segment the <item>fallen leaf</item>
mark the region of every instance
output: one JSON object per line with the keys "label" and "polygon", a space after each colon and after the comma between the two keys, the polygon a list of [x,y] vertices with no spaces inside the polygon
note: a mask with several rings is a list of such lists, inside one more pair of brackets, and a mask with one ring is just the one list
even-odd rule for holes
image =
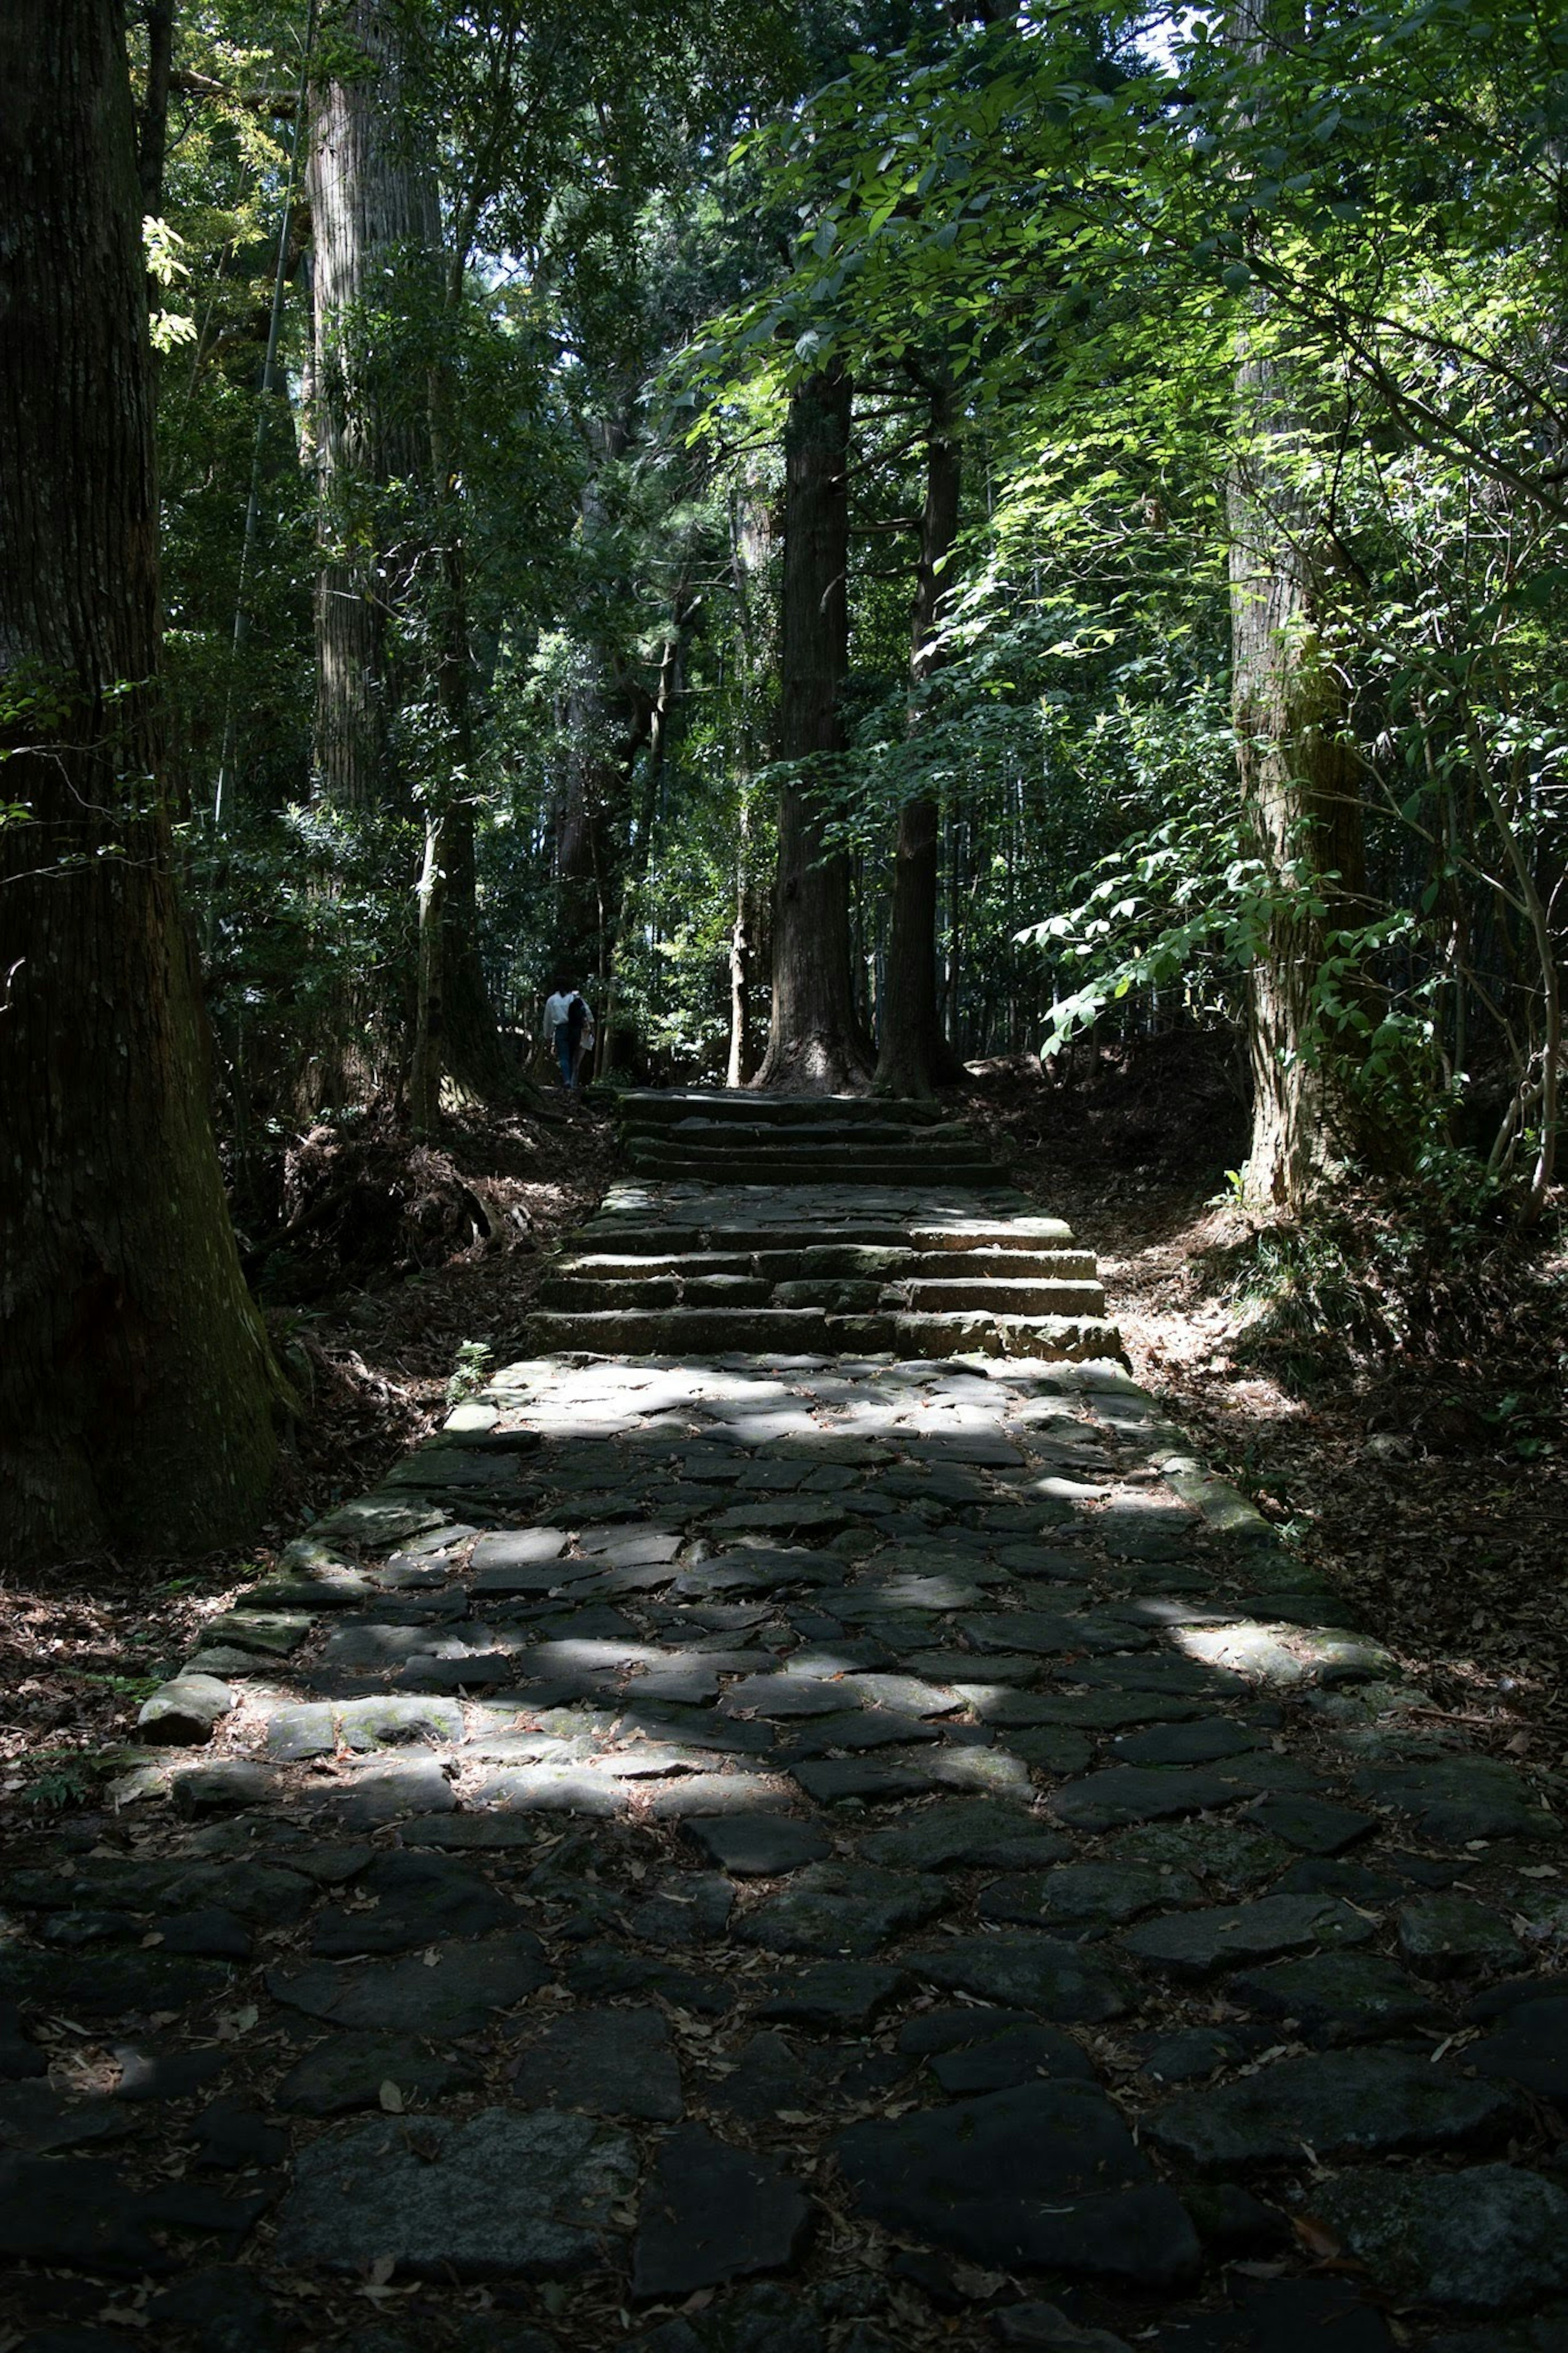
{"label": "fallen leaf", "polygon": [[391,2114],[402,2114],[405,2110],[405,2101],[401,2090],[392,2079],[385,2079],[381,2083],[378,2092],[378,2103],[384,2112]]}
{"label": "fallen leaf", "polygon": [[1305,2252],[1321,2261],[1332,2262],[1342,2259],[1342,2248],[1335,2237],[1310,2215],[1291,2217],[1292,2232]]}

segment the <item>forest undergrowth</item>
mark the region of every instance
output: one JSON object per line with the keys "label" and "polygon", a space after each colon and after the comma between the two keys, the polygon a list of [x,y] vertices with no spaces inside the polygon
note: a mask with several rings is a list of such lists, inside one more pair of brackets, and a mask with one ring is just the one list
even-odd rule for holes
{"label": "forest undergrowth", "polygon": [[1559,1767],[1568,1759],[1568,1430],[1562,1401],[1568,1355],[1568,1248],[1557,1220],[1528,1236],[1500,1217],[1463,1216],[1436,1190],[1346,1184],[1331,1191],[1308,1222],[1275,1222],[1235,1207],[1227,1172],[1245,1151],[1246,1116],[1237,1078],[1218,1050],[1181,1036],[1154,1042],[1058,1084],[999,1065],[984,1075],[971,1109],[1013,1147],[1017,1181],[1072,1222],[1100,1263],[1136,1377],[1166,1400],[1210,1461],[1338,1584],[1434,1704],[1429,1719],[1489,1748]]}
{"label": "forest undergrowth", "polygon": [[0,1592],[0,1796],[49,1808],[87,1802],[123,1758],[139,1704],[190,1651],[198,1625],[272,1569],[280,1548],[332,1503],[363,1491],[438,1424],[453,1395],[481,1382],[486,1366],[512,1356],[550,1245],[578,1221],[603,1192],[612,1157],[611,1127],[602,1114],[552,1104],[508,1118],[449,1122],[439,1144],[420,1143],[388,1112],[305,1129],[255,1173],[259,1213],[241,1231],[250,1277],[300,1407],[262,1530],[244,1552],[132,1561],[105,1556],[41,1569]]}
{"label": "forest undergrowth", "polygon": [[[1226,1176],[1245,1144],[1245,1111],[1233,1070],[1202,1040],[1176,1038],[1108,1054],[1058,1080],[1025,1062],[979,1065],[962,1106],[1012,1160],[1016,1180],[1096,1249],[1135,1375],[1169,1403],[1210,1461],[1337,1582],[1434,1704],[1430,1717],[1499,1752],[1568,1765],[1568,1441],[1560,1398],[1568,1347],[1568,1253],[1556,1226],[1528,1240],[1505,1225],[1458,1219],[1436,1197],[1342,1187],[1307,1226],[1272,1224],[1231,1204]],[[197,1623],[271,1567],[280,1546],[332,1502],[366,1487],[514,1345],[549,1247],[599,1198],[613,1165],[613,1132],[602,1111],[451,1123],[438,1145],[417,1143],[386,1113],[300,1134],[267,1176],[272,1217],[247,1233],[248,1262],[303,1410],[265,1527],[246,1553],[132,1563],[102,1558],[42,1572],[0,1597],[0,1769],[5,1794],[47,1805],[87,1801],[131,1734],[139,1702],[185,1651]]]}

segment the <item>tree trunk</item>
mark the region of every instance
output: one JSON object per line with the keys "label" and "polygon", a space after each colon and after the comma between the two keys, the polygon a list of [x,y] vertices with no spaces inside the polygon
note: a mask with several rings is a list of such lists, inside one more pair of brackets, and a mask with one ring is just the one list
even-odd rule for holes
{"label": "tree trunk", "polygon": [[[945,1037],[939,1007],[936,954],[941,817],[936,797],[923,794],[900,807],[875,1090],[891,1096],[929,1099],[938,1083],[955,1083],[963,1076],[963,1066]],[[951,390],[944,385],[931,393],[919,561],[911,620],[910,733],[921,724],[921,689],[940,666],[939,628],[944,595],[952,586],[943,576],[957,538],[962,461]]]}
{"label": "tree trunk", "polygon": [[175,896],[158,711],[159,617],[152,401],[134,123],[119,0],[14,0],[0,16],[0,217],[20,227],[0,259],[0,693],[5,799],[28,812],[0,826],[0,1121],[6,1173],[0,1201],[5,1336],[0,1350],[0,1562],[14,1571],[98,1548],[203,1548],[241,1539],[256,1525],[276,1460],[275,1414],[287,1397],[241,1276],[206,1106],[205,1036],[192,947]]}
{"label": "tree trunk", "polygon": [[393,0],[346,0],[339,29],[363,54],[363,70],[326,82],[314,95],[307,180],[314,232],[314,379],[321,554],[317,584],[317,705],[315,780],[318,797],[341,808],[374,809],[387,794],[394,696],[387,672],[386,616],[400,600],[406,558],[392,544],[379,494],[391,481],[424,482],[427,478],[427,421],[422,399],[410,403],[374,349],[369,314],[395,307],[397,284],[427,279],[441,231],[433,173],[409,149],[396,15]]}
{"label": "tree trunk", "polygon": [[1245,444],[1228,482],[1234,715],[1244,810],[1272,903],[1249,980],[1249,1050],[1254,1092],[1251,1142],[1244,1185],[1249,1198],[1293,1209],[1345,1153],[1351,1106],[1313,1004],[1330,932],[1347,920],[1362,882],[1362,811],[1343,744],[1343,694],[1319,638],[1313,526],[1291,472],[1302,455],[1300,428],[1289,413],[1277,363],[1250,356],[1238,371],[1237,397]]}
{"label": "tree trunk", "polygon": [[[1310,436],[1287,364],[1267,350],[1262,334],[1242,359],[1237,377],[1237,450],[1227,483],[1233,709],[1243,807],[1271,903],[1249,980],[1249,1052],[1254,1091],[1251,1140],[1244,1183],[1249,1199],[1294,1209],[1343,1155],[1352,1133],[1352,1106],[1337,1057],[1326,1046],[1314,1002],[1330,933],[1348,920],[1363,883],[1363,820],[1359,791],[1345,752],[1343,691],[1321,640],[1321,591],[1327,566],[1321,520],[1314,509]],[[1300,37],[1300,0],[1233,0],[1226,36],[1239,54],[1257,59],[1281,37]]]}
{"label": "tree trunk", "polygon": [[[786,432],[784,570],[781,626],[780,757],[794,762],[822,762],[845,748],[840,697],[847,659],[847,467],[852,386],[837,365],[807,380],[793,396]],[[815,1093],[863,1091],[871,1074],[871,1055],[856,1016],[852,968],[848,860],[828,849],[808,770],[781,793],[774,908],[773,1019],[768,1052],[755,1083],[763,1088]]]}

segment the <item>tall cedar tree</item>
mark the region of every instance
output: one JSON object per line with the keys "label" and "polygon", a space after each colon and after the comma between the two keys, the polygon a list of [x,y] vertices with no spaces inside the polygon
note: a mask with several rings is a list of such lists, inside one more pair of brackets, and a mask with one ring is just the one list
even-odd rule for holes
{"label": "tall cedar tree", "polygon": [[274,1465],[281,1384],[243,1282],[208,1114],[203,1020],[192,946],[176,898],[159,716],[160,622],[152,389],[135,131],[119,0],[11,0],[0,16],[0,217],[12,226],[0,249],[0,747],[5,787],[0,817],[0,1119],[5,1172],[0,1205],[0,1563],[12,1567],[111,1545],[132,1549],[209,1546],[243,1537],[256,1523]]}
{"label": "tall cedar tree", "polygon": [[[930,1098],[938,1083],[956,1083],[964,1072],[944,1033],[938,999],[936,939],[940,874],[940,807],[935,796],[921,792],[903,803],[899,813],[885,978],[881,997],[876,1092],[896,1097]],[[940,667],[942,605],[958,532],[962,460],[951,387],[941,381],[930,392],[925,486],[911,628],[910,727],[912,733],[921,723],[920,691]]]}
{"label": "tall cedar tree", "polygon": [[[847,659],[848,451],[852,392],[847,374],[836,365],[807,379],[792,396],[785,437],[784,554],[781,633],[780,755],[785,761],[827,764],[846,744],[841,697]],[[814,787],[827,779],[808,768],[781,793],[773,920],[773,1021],[769,1050],[755,1083],[761,1088],[814,1093],[864,1091],[871,1076],[871,1055],[857,1018],[853,986],[848,860],[829,848]]]}
{"label": "tall cedar tree", "polygon": [[[1329,560],[1323,520],[1311,511],[1310,434],[1289,362],[1268,347],[1263,297],[1258,297],[1258,343],[1242,353],[1236,385],[1237,447],[1227,484],[1233,702],[1243,808],[1271,900],[1265,935],[1249,975],[1249,1046],[1254,1093],[1246,1191],[1257,1201],[1296,1208],[1351,1142],[1352,1106],[1321,1034],[1314,1001],[1331,930],[1353,919],[1363,883],[1363,821],[1358,786],[1346,753],[1344,696],[1321,641],[1321,596]],[[1273,41],[1299,27],[1293,0],[1240,0],[1230,19],[1229,38],[1244,57],[1260,58]]]}

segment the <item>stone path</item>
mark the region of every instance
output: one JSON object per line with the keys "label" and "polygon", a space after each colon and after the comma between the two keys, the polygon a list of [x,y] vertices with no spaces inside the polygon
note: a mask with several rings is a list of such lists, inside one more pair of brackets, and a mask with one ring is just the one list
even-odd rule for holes
{"label": "stone path", "polygon": [[[1470,1751],[1112,1360],[693,1353],[661,1362],[537,1356],[511,1365],[376,1491],[322,1520],[145,1712],[160,1752],[121,1785],[118,1816],[13,1852],[0,1894],[0,2244],[10,2262],[8,2353],[109,2353],[133,2343],[195,2353],[886,2353],[923,2346],[1335,2353],[1547,2353],[1568,2345],[1568,1975],[1555,1975],[1568,1918],[1554,1788]],[[789,1221],[784,1194],[693,1195],[687,1178],[616,1196],[606,1216],[679,1236]],[[977,1211],[900,1200],[901,1231]],[[888,1218],[858,1194],[835,1214]],[[998,1196],[980,1221],[1029,1214]]]}

